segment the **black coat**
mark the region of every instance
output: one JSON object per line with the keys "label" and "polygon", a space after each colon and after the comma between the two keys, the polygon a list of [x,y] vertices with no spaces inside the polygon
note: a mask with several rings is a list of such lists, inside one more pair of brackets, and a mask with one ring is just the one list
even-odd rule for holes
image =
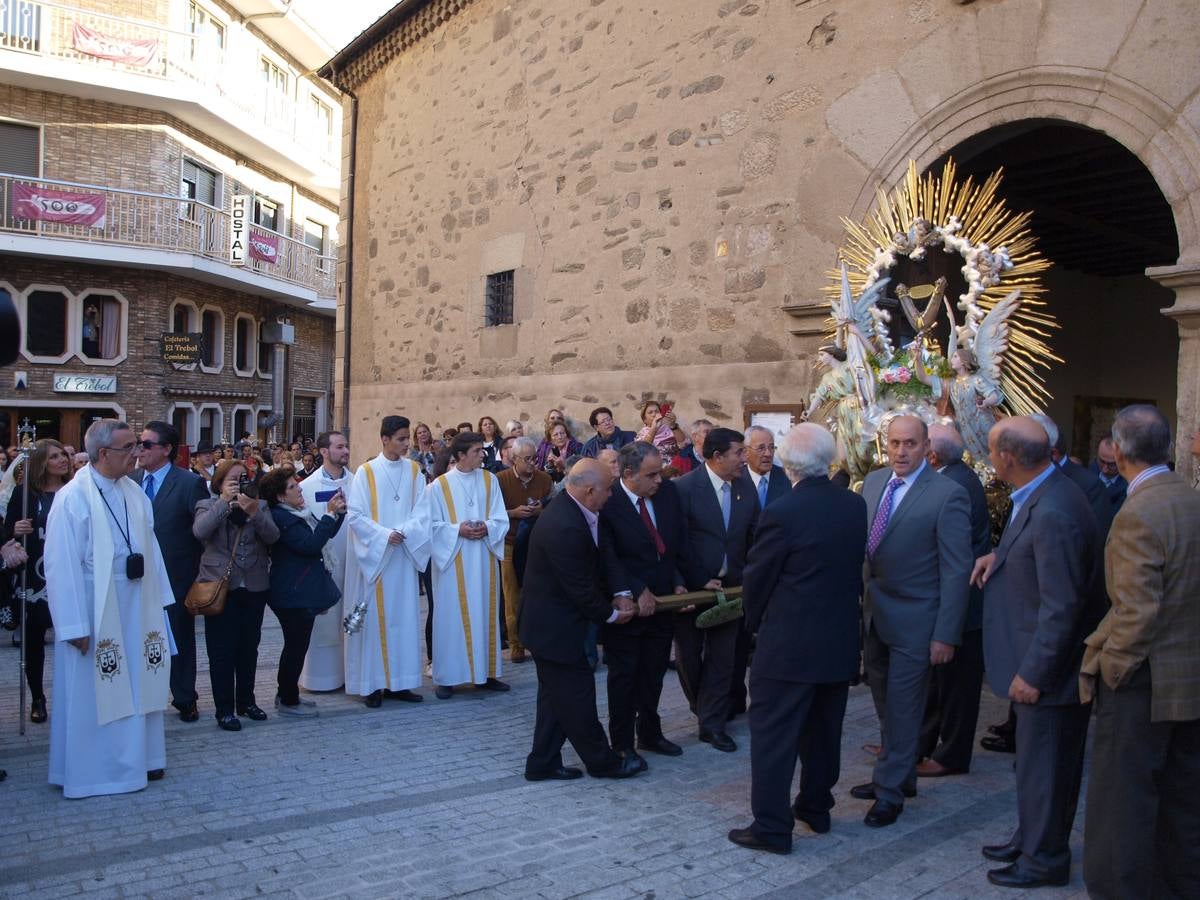
{"label": "black coat", "polygon": [[[988,508],[986,494],[981,481],[971,468],[960,460],[948,464],[941,470],[941,474],[960,484],[967,492],[970,502],[970,509],[973,553],[976,559],[992,551],[990,514]],[[964,632],[982,629],[983,590],[977,587],[972,587],[970,592],[966,619],[963,627]]]}
{"label": "black coat", "polygon": [[320,518],[315,530],[311,528],[308,521],[291,513],[285,508],[277,506],[270,511],[279,531],[279,538],[271,547],[270,586],[269,604],[275,609],[308,609],[314,616],[332,607],[342,595],[325,567],[322,557],[322,549],[341,527],[345,517],[326,515]]}
{"label": "black coat", "polygon": [[[522,644],[537,658],[566,664],[582,660],[589,623],[604,624],[614,610],[605,587],[601,550],[596,546],[582,511],[569,494],[563,493],[544,509],[530,535],[519,617],[519,633]],[[604,530],[597,528],[602,543]]]}
{"label": "black coat", "polygon": [[723,580],[725,587],[741,585],[748,548],[752,542],[759,511],[756,492],[748,474],[743,471],[732,483],[730,526],[727,531],[724,525],[720,506],[706,464],[671,482],[677,487],[688,535],[688,545],[683,566],[684,581],[689,590],[700,590],[710,580],[717,577],[726,556],[728,568]]}
{"label": "black coat", "polygon": [[806,683],[845,683],[858,672],[860,632],[859,607],[867,533],[867,508],[862,497],[819,476],[799,481],[788,495],[770,504],[760,517],[743,579],[743,604],[748,632],[757,632],[757,646],[752,664],[754,674],[777,680]]}
{"label": "black coat", "polygon": [[614,483],[611,494],[601,513],[600,519],[608,584],[611,595],[628,590],[635,600],[645,588],[657,596],[670,596],[676,587],[684,584],[681,566],[686,549],[687,537],[678,493],[671,481],[664,480],[651,500],[657,530],[667,550],[661,556],[638,511],[619,482]]}
{"label": "black coat", "polygon": [[1102,544],[1106,541],[1115,514],[1111,498],[1097,474],[1096,474],[1068,459],[1059,467],[1062,472],[1083,491],[1094,514],[1098,525]]}

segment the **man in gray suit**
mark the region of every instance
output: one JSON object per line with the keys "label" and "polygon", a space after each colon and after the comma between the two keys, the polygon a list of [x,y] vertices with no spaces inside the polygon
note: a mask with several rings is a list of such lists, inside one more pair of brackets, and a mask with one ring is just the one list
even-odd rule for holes
{"label": "man in gray suit", "polygon": [[195,622],[184,606],[184,599],[197,576],[202,547],[192,534],[195,505],[209,496],[205,480],[193,472],[175,465],[180,439],[179,432],[170,424],[159,420],[146,423],[136,447],[138,466],[132,476],[152,501],[155,534],[163,556],[175,601],[166,609],[178,651],[171,659],[170,683],[173,703],[184,722],[198,721],[196,678]]}
{"label": "man in gray suit", "polygon": [[1086,637],[1103,616],[1100,532],[1085,495],[1051,461],[1050,441],[1042,425],[1027,416],[998,422],[989,436],[989,453],[998,478],[1013,486],[1011,518],[995,551],[977,561],[971,580],[984,586],[984,648],[987,679],[995,694],[1012,699],[1016,717],[1017,830],[1006,844],[983,847],[983,856],[1009,865],[988,872],[988,881],[1001,886],[1024,888],[1068,884],[1070,865],[1069,838],[1076,810],[1090,707],[1079,702],[1078,675]]}
{"label": "man in gray suit", "polygon": [[969,582],[973,561],[969,497],[960,485],[934,471],[925,460],[930,448],[926,424],[914,416],[899,416],[888,425],[886,445],[891,468],[869,473],[862,488],[870,519],[865,570],[864,621],[866,628],[865,665],[882,732],[882,744],[871,782],[851,789],[852,797],[875,800],[864,820],[868,826],[881,827],[894,823],[901,812],[905,796],[915,796],[917,755],[931,667],[950,662],[960,641],[967,610]]}

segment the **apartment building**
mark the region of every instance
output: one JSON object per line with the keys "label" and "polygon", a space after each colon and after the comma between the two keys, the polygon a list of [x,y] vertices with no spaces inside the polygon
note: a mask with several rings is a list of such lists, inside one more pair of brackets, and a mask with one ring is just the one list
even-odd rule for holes
{"label": "apartment building", "polygon": [[341,122],[338,93],[311,74],[333,51],[283,0],[11,0],[0,4],[0,289],[13,296],[21,321],[21,358],[0,373],[0,443],[15,443],[17,427],[28,418],[39,435],[78,445],[92,419],[115,415],[139,425],[151,419],[172,420],[188,443],[237,439],[246,432],[276,438],[315,434],[327,426],[331,403]]}

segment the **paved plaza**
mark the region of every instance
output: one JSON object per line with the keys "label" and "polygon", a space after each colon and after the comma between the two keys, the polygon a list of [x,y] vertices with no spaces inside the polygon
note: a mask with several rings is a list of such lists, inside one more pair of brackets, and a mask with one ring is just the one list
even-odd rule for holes
{"label": "paved plaza", "polygon": [[[167,716],[167,777],[137,794],[69,801],[46,783],[49,725],[28,725],[26,737],[17,736],[17,649],[0,633],[0,764],[10,775],[0,787],[0,896],[67,897],[338,897],[691,898],[983,898],[1021,895],[988,885],[980,845],[1005,840],[1016,819],[1012,757],[979,751],[970,776],[920,782],[920,793],[893,827],[873,831],[861,823],[869,803],[848,798],[850,786],[869,779],[870,761],[860,746],[878,738],[867,688],[852,689],[843,739],[843,766],[832,832],[820,837],[798,827],[792,855],[781,857],[745,850],[727,842],[726,831],[749,824],[749,741],[744,716],[730,726],[739,751],[725,755],[700,742],[675,675],[669,672],[662,706],[665,732],[686,750],[680,759],[649,756],[650,771],[629,781],[584,780],[530,784],[521,777],[533,726],[536,679],[533,663],[507,668],[512,693],[459,692],[449,701],[436,700],[427,679],[422,706],[389,701],[378,711],[339,694],[317,695],[319,719],[280,719],[273,714],[274,676],[281,640],[277,624],[268,611],[260,657],[258,701],[272,716],[233,735],[215,727],[201,637],[201,722],[189,725]],[[1070,887],[1036,892],[1040,898],[1084,897],[1079,865],[1082,809],[1077,820]],[[1004,718],[1004,706],[988,696],[980,728]],[[597,681],[602,705],[604,669]]]}

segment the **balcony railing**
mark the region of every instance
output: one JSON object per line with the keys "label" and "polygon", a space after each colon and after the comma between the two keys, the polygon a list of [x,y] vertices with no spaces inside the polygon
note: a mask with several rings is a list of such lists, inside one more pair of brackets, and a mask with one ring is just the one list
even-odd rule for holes
{"label": "balcony railing", "polygon": [[[246,33],[231,34],[232,28],[191,33],[109,14],[78,9],[44,0],[0,0],[0,49],[76,63],[95,69],[129,73],[154,79],[192,83],[249,117],[258,126],[264,125],[316,153],[326,165],[339,166],[340,150],[332,130],[332,117],[321,117],[307,92],[299,92],[295,73],[288,72],[285,80],[263,72],[259,44]],[[227,44],[233,36],[239,39],[235,50],[227,50]]]}
{"label": "balcony railing", "polygon": [[[230,213],[199,201],[167,195],[46,179],[36,179],[0,173],[0,232],[40,237],[190,253],[230,264]],[[278,248],[273,262],[247,257],[243,268],[315,291],[320,298],[330,299],[335,296],[336,258],[324,255],[315,248],[269,229],[253,226],[250,231],[268,235]],[[76,195],[75,208],[67,208],[65,195]]]}

